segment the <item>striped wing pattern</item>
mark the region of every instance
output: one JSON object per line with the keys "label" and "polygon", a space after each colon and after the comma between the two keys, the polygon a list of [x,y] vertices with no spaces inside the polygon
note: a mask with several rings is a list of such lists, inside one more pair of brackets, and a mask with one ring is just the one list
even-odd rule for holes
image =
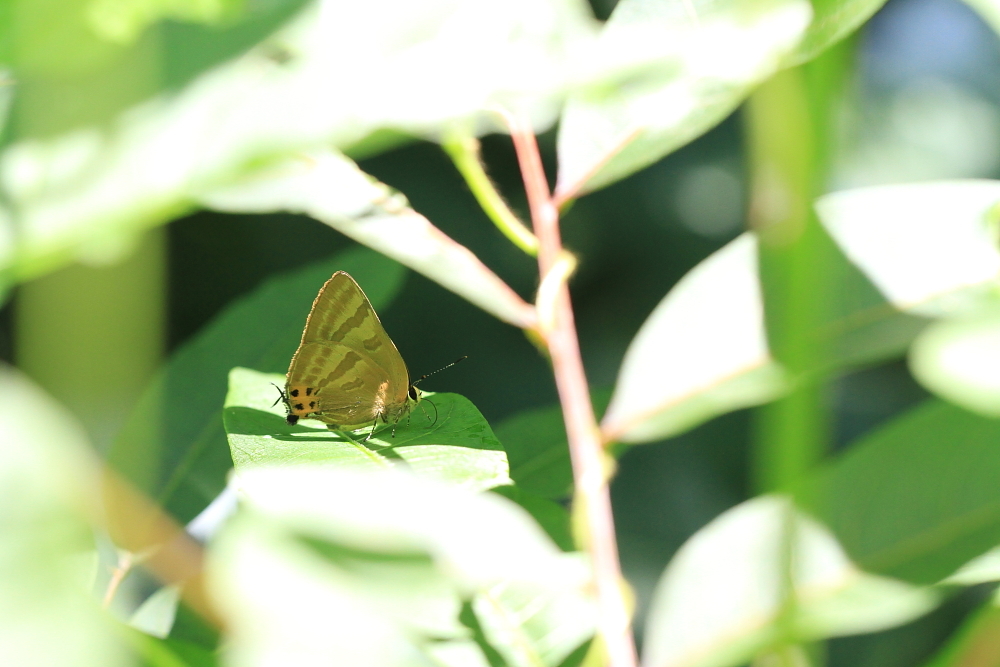
{"label": "striped wing pattern", "polygon": [[337,272],[324,285],[313,303],[299,347],[292,359],[288,373],[286,389],[290,413],[300,417],[310,416],[338,428],[358,428],[378,420],[398,419],[407,409],[408,373],[403,359],[382,326],[368,299],[347,272]]}

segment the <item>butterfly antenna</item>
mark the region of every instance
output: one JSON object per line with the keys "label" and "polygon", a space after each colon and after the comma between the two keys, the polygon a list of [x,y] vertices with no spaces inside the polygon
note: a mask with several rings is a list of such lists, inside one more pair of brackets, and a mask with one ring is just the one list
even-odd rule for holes
{"label": "butterfly antenna", "polygon": [[410,386],[413,387],[417,385],[420,382],[427,378],[451,367],[468,358],[468,356],[466,355],[461,357],[455,361],[449,364],[430,373],[424,375],[412,382]]}
{"label": "butterfly antenna", "polygon": [[283,390],[277,385],[273,383],[271,383],[279,392],[279,398],[275,400],[271,407],[276,406],[279,401],[284,401],[287,405],[288,401],[287,396]]}

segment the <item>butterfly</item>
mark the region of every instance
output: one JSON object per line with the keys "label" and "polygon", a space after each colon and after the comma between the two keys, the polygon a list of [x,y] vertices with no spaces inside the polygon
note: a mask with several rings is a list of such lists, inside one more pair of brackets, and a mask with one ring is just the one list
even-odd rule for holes
{"label": "butterfly", "polygon": [[286,421],[295,425],[300,418],[319,419],[331,430],[348,431],[383,422],[397,424],[421,399],[421,391],[409,379],[407,368],[395,345],[385,331],[367,297],[353,278],[345,271],[337,271],[321,288],[310,310],[299,346],[291,360],[282,397],[287,409]]}

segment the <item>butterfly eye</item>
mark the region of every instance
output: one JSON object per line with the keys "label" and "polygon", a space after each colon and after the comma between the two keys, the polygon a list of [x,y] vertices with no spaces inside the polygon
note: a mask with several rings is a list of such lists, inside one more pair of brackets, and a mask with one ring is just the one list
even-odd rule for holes
{"label": "butterfly eye", "polygon": [[419,400],[419,392],[418,388],[414,386],[410,386],[408,392],[409,398],[415,401]]}
{"label": "butterfly eye", "polygon": [[299,419],[299,416],[294,414],[289,414],[286,416],[286,420],[289,425],[296,425]]}

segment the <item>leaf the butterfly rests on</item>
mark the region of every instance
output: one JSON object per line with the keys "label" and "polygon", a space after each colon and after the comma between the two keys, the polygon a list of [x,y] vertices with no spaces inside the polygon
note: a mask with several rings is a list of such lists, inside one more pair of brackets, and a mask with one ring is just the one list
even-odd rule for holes
{"label": "leaf the butterfly rests on", "polygon": [[300,344],[291,361],[283,397],[288,410],[287,420],[292,425],[302,418],[314,418],[326,423],[331,430],[353,430],[377,423],[397,423],[420,399],[420,390],[410,385],[407,369],[399,352],[385,331],[365,294],[349,274],[340,270],[325,283],[312,305]]}

